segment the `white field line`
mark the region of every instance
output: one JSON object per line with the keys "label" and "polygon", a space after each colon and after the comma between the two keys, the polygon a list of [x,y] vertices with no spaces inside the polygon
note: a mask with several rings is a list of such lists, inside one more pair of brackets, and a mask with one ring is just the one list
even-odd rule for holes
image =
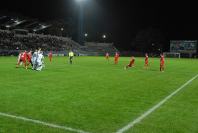
{"label": "white field line", "polygon": [[33,123],[40,125],[47,126],[52,128],[61,129],[67,131],[69,131],[79,133],[89,133],[87,132],[82,130],[76,129],[70,127],[62,126],[50,123],[45,122],[38,120],[36,120],[20,116],[17,116],[5,113],[0,112],[0,116],[5,117],[7,117],[20,120]]}
{"label": "white field line", "polygon": [[125,126],[121,128],[117,131],[115,132],[118,133],[123,133],[130,129],[131,128],[133,128],[135,124],[139,123],[140,122],[149,115],[161,106],[176,94],[184,88],[194,80],[198,77],[198,74],[192,78],[185,83],[180,87],[172,93],[166,97],[157,104],[145,112],[134,120],[129,123]]}

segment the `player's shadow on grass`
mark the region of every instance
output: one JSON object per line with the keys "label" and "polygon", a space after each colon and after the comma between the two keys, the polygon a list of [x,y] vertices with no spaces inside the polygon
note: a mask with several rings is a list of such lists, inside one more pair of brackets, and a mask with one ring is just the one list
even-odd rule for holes
{"label": "player's shadow on grass", "polygon": [[32,68],[28,67],[27,69],[23,67],[14,67],[14,69],[19,69],[30,70],[34,70]]}
{"label": "player's shadow on grass", "polygon": [[159,71],[159,70],[151,68],[145,69],[147,68],[143,68],[138,70],[147,71],[151,71],[155,72]]}

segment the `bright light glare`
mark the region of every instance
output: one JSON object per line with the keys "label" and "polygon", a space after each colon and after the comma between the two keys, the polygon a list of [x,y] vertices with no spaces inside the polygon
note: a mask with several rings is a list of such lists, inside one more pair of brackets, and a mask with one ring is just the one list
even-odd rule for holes
{"label": "bright light glare", "polygon": [[85,0],[75,0],[78,2],[83,2],[87,0]]}

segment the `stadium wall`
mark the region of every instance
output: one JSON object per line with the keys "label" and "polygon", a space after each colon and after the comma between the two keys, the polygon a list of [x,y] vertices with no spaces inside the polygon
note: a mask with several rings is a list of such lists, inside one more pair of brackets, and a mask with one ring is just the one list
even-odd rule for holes
{"label": "stadium wall", "polygon": [[188,58],[193,58],[197,57],[198,53],[198,47],[197,40],[170,40],[170,52],[175,53],[180,53],[181,55],[181,57]]}

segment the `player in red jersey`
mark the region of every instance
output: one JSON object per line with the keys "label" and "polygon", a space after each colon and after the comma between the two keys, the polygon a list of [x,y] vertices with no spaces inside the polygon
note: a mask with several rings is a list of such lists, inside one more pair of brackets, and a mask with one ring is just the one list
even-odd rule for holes
{"label": "player in red jersey", "polygon": [[50,51],[48,55],[50,62],[52,61],[52,51]]}
{"label": "player in red jersey", "polygon": [[145,62],[144,67],[147,68],[148,68],[149,64],[149,58],[147,52],[145,55]]}
{"label": "player in red jersey", "polygon": [[22,52],[20,52],[18,56],[17,63],[16,67],[20,67],[19,66],[22,62],[21,58],[22,54]]}
{"label": "player in red jersey", "polygon": [[106,60],[109,61],[109,53],[107,52],[105,56]]}
{"label": "player in red jersey", "polygon": [[32,61],[32,51],[29,51],[27,54],[27,63],[28,61],[27,65],[28,67],[30,63],[32,67],[33,66]]}
{"label": "player in red jersey", "polygon": [[17,65],[16,67],[18,68],[21,63],[23,62],[24,65],[27,70],[27,52],[25,50],[23,53],[22,51],[19,55]]}
{"label": "player in red jersey", "polygon": [[164,53],[160,54],[160,71],[163,72],[164,72],[164,62],[165,64],[164,58],[164,54],[162,54]]}
{"label": "player in red jersey", "polygon": [[134,67],[135,61],[135,59],[133,55],[130,60],[130,63],[124,68],[127,69],[130,67]]}
{"label": "player in red jersey", "polygon": [[117,64],[119,59],[119,55],[117,51],[115,54],[114,60],[114,64]]}

